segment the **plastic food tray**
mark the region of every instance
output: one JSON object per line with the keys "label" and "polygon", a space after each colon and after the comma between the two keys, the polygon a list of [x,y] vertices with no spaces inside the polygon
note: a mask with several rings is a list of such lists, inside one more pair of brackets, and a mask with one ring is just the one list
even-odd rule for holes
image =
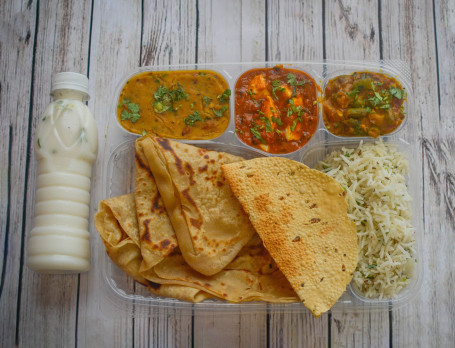
{"label": "plastic food tray", "polygon": [[[230,124],[223,134],[213,140],[189,141],[180,141],[213,150],[223,151],[249,158],[260,156],[274,156],[248,146],[238,139],[234,131],[235,117],[234,113],[235,85],[237,80],[245,71],[256,68],[269,68],[279,65],[288,68],[304,71],[313,78],[320,88],[318,98],[319,123],[315,133],[308,143],[295,152],[280,156],[299,161],[311,167],[330,153],[343,147],[354,148],[362,141],[366,143],[379,140],[395,146],[409,160],[409,168],[407,180],[408,189],[412,199],[412,223],[415,229],[416,249],[414,275],[406,287],[393,299],[370,299],[359,295],[350,284],[331,311],[371,311],[397,308],[410,302],[418,292],[422,282],[423,274],[421,255],[423,227],[422,214],[422,193],[421,166],[418,142],[415,138],[417,123],[410,80],[410,74],[405,64],[400,61],[379,61],[373,62],[341,61],[301,62],[268,62],[155,66],[140,67],[123,77],[112,92],[112,103],[108,111],[108,126],[105,137],[105,151],[102,158],[103,169],[101,182],[102,192],[98,200],[116,196],[134,191],[134,141],[140,136],[128,132],[121,127],[117,120],[117,105],[120,92],[127,80],[136,74],[148,71],[201,70],[212,70],[221,74],[227,81],[232,92],[230,100]],[[331,134],[324,125],[321,106],[322,94],[329,79],[342,74],[349,74],[355,71],[380,72],[395,78],[400,81],[407,94],[405,105],[406,116],[401,125],[393,133],[374,139],[367,137],[342,137]],[[119,308],[128,308],[132,315],[153,315],[153,309],[166,307],[194,311],[210,311],[216,313],[238,313],[268,311],[293,312],[303,312],[307,310],[302,303],[282,304],[273,304],[262,302],[250,302],[235,304],[217,300],[208,300],[195,304],[170,298],[159,297],[150,294],[144,286],[136,283],[110,260],[100,238],[96,238],[96,252],[100,253],[103,282],[107,289],[106,296],[113,305]]]}

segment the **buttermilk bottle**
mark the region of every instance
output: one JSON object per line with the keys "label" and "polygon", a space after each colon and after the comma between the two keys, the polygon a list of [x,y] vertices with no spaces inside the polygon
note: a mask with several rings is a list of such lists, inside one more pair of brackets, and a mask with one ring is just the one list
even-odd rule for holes
{"label": "buttermilk bottle", "polygon": [[88,80],[85,75],[69,72],[65,72],[54,75],[51,94],[53,101],[46,109],[38,125],[35,140],[35,152],[38,162],[38,167],[33,225],[27,247],[27,267],[41,273],[77,273],[90,270],[89,206],[92,166],[97,154],[98,134],[94,119],[86,103],[88,99]]}

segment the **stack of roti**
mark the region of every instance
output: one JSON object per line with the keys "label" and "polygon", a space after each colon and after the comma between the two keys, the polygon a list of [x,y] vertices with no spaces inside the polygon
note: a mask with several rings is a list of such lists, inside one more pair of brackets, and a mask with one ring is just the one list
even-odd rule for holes
{"label": "stack of roti", "polygon": [[297,162],[277,157],[267,157],[248,160],[230,154],[207,150],[171,140],[145,136],[136,141],[135,192],[101,201],[95,219],[95,225],[105,245],[107,253],[114,263],[156,295],[197,302],[210,298],[216,298],[234,302],[252,301],[295,302],[301,300],[316,317],[329,309],[341,295],[350,281],[357,262],[357,240],[355,228],[348,218],[343,189],[332,179]]}
{"label": "stack of roti", "polygon": [[241,161],[241,157],[202,149],[186,144],[147,136],[137,140],[135,146],[136,161],[135,192],[101,201],[95,217],[95,225],[104,243],[107,253],[114,263],[137,281],[145,285],[155,295],[171,297],[193,302],[199,302],[208,298],[217,298],[232,302],[255,301],[280,302],[285,303],[298,301],[298,297],[262,243],[222,174],[221,165]]}

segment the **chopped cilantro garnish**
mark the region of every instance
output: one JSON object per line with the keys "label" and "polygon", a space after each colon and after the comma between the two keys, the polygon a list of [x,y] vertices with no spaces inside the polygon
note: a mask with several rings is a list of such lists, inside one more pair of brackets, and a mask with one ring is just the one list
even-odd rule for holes
{"label": "chopped cilantro garnish", "polygon": [[127,99],[123,99],[120,103],[118,107],[120,108],[126,106],[127,109],[123,109],[121,113],[121,119],[122,121],[127,120],[129,120],[134,123],[141,117],[139,113],[140,112],[140,108],[138,104],[133,103],[129,100]]}
{"label": "chopped cilantro garnish", "polygon": [[[292,98],[290,99],[289,100],[289,104],[291,105],[291,109],[293,113],[295,113],[299,116],[301,116],[302,112],[302,109],[300,105],[296,107],[294,101],[294,99]],[[289,111],[288,112],[289,114]]]}
{"label": "chopped cilantro garnish", "polygon": [[212,98],[205,96],[203,96],[203,100],[205,105],[209,105],[211,102]]}
{"label": "chopped cilantro garnish", "polygon": [[401,100],[403,97],[403,90],[399,88],[393,87],[392,86],[389,90],[389,93],[396,98]]}
{"label": "chopped cilantro garnish", "polygon": [[294,131],[296,127],[298,120],[297,118],[296,118],[290,128],[291,131]]}
{"label": "chopped cilantro garnish", "polygon": [[276,123],[280,126],[284,125],[283,124],[283,123],[280,118],[277,118],[272,116],[272,121]]}
{"label": "chopped cilantro garnish", "polygon": [[178,109],[173,107],[173,103],[184,99],[188,100],[188,94],[184,92],[182,86],[178,83],[178,87],[174,89],[169,89],[162,85],[159,86],[157,91],[154,94],[155,103],[153,104],[155,112],[160,113],[170,110],[176,111]]}
{"label": "chopped cilantro garnish", "polygon": [[265,141],[256,127],[251,127],[250,130],[254,137],[255,137],[263,143],[266,144],[266,141]]}
{"label": "chopped cilantro garnish", "polygon": [[351,98],[355,98],[359,92],[359,87],[357,86],[350,92],[346,94]]}
{"label": "chopped cilantro garnish", "polygon": [[202,119],[199,112],[198,111],[194,111],[194,112],[184,119],[185,124],[188,126],[194,126],[197,121],[204,121],[204,119]]}
{"label": "chopped cilantro garnish", "polygon": [[271,84],[272,86],[272,93],[275,99],[278,99],[276,92],[277,90],[281,92],[285,90],[285,88],[281,86],[281,81],[277,80],[273,80]]}
{"label": "chopped cilantro garnish", "polygon": [[261,121],[262,119],[265,125],[266,132],[271,132],[272,130],[270,119],[266,117],[260,117]]}
{"label": "chopped cilantro garnish", "polygon": [[225,112],[228,107],[227,105],[218,110],[214,109],[212,109],[213,113],[214,113],[216,118],[222,117],[224,112]]}
{"label": "chopped cilantro garnish", "polygon": [[294,86],[299,86],[303,85],[308,82],[304,80],[303,80],[299,82],[296,79],[295,75],[291,73],[290,72],[287,76],[287,81],[289,85]]}
{"label": "chopped cilantro garnish", "polygon": [[253,99],[254,101],[253,95],[256,94],[256,93],[249,89],[247,92],[250,96],[252,100]]}
{"label": "chopped cilantro garnish", "polygon": [[226,89],[223,93],[223,94],[217,96],[217,99],[222,103],[230,102],[229,101],[231,93],[231,91],[230,89]]}

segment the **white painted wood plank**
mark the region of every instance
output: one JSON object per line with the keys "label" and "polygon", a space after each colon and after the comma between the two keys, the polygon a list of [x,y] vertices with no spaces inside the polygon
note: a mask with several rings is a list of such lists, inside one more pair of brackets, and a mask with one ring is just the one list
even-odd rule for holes
{"label": "white painted wood plank", "polygon": [[[418,262],[423,264],[424,270],[423,284],[418,297],[408,305],[393,313],[393,345],[426,347],[431,346],[445,347],[452,346],[455,339],[455,314],[453,285],[455,281],[453,272],[455,259],[453,251],[455,222],[454,216],[455,186],[455,145],[453,105],[454,97],[452,92],[454,79],[455,19],[453,2],[443,1],[406,2],[399,5],[392,1],[383,1],[384,22],[390,26],[390,34],[384,38],[384,56],[400,57],[409,62],[411,68],[416,107],[414,116],[418,119],[413,135],[419,139],[419,150],[423,165],[423,182],[421,187],[424,206],[421,214],[424,214],[423,255]],[[394,11],[401,20],[393,25],[389,24],[389,18],[385,14]],[[441,102],[438,106],[438,96]]]}
{"label": "white painted wood plank", "polygon": [[[36,41],[33,88],[32,122],[29,126],[32,134],[31,143],[33,145],[36,126],[45,108],[50,101],[51,80],[54,73],[64,70],[86,73],[88,57],[90,7],[90,1],[83,1],[72,4],[63,4],[55,1],[41,3],[38,14],[38,33]],[[26,346],[34,345],[38,340],[44,345],[49,345],[55,342],[75,342],[75,322],[77,311],[78,275],[41,275],[31,271],[24,265],[23,271],[19,326],[19,344]],[[26,229],[27,235],[31,228],[36,175],[36,159],[31,156],[28,186],[26,212]]]}
{"label": "white painted wood plank", "polygon": [[[139,65],[140,57],[141,19],[141,1],[95,1],[93,11],[89,68],[89,91],[91,96],[89,107],[92,111],[98,126],[99,142],[98,157],[94,167],[92,183],[91,208],[91,218],[96,211],[99,200],[103,199],[102,193],[104,189],[101,185],[102,165],[105,159],[105,137],[108,121],[116,116],[110,114],[113,90],[123,75]],[[101,268],[104,251],[97,232],[91,223],[92,260],[92,268],[90,272],[81,275],[77,335],[78,346],[85,347],[117,347],[132,346],[134,341],[133,319],[130,314],[133,310],[132,304],[122,302],[123,298],[119,295],[115,296],[104,280]],[[129,290],[134,289],[133,281],[118,285]],[[105,299],[107,295],[113,296],[114,305]]]}
{"label": "white painted wood plank", "polygon": [[[322,2],[280,1],[270,1],[268,11],[268,56],[270,61],[323,61],[323,27]],[[288,313],[280,311],[271,311],[269,322],[269,346],[274,347],[300,347],[305,346],[326,347],[328,343],[328,316],[324,315],[316,320],[311,313],[303,307],[299,313]]]}
{"label": "white painted wood plank", "polygon": [[185,64],[194,63],[196,58],[196,33],[197,29],[196,24],[197,9],[195,0],[170,1],[166,2],[156,0],[144,3],[143,24],[143,37],[142,46],[143,50],[141,59],[142,65],[166,65]]}
{"label": "white painted wood plank", "polygon": [[[377,1],[363,1],[360,7],[357,1],[337,1],[335,2],[326,2],[325,28],[326,44],[325,50],[327,59],[346,60],[352,59],[359,60],[380,60],[378,5]],[[341,313],[337,311],[333,313],[331,325],[331,340],[335,346],[371,346],[384,347],[389,345],[389,329],[388,310],[377,312],[351,312]],[[395,21],[399,18],[391,16]]]}
{"label": "white painted wood plank", "polygon": [[2,16],[0,23],[0,159],[0,259],[1,267],[0,294],[0,346],[10,347],[15,345],[17,307],[19,291],[21,262],[22,232],[25,223],[22,210],[25,196],[26,164],[28,150],[27,141],[29,121],[32,68],[31,64],[35,31],[35,21],[36,3],[28,4],[24,0],[14,2],[1,2],[0,9]]}
{"label": "white painted wood plank", "polygon": [[344,0],[342,1],[330,1],[326,2],[325,37],[326,35],[326,49],[327,59],[340,59],[347,60],[352,59],[356,60],[371,59],[380,59],[379,47],[378,10],[378,2],[373,0],[359,2],[352,0]]}

